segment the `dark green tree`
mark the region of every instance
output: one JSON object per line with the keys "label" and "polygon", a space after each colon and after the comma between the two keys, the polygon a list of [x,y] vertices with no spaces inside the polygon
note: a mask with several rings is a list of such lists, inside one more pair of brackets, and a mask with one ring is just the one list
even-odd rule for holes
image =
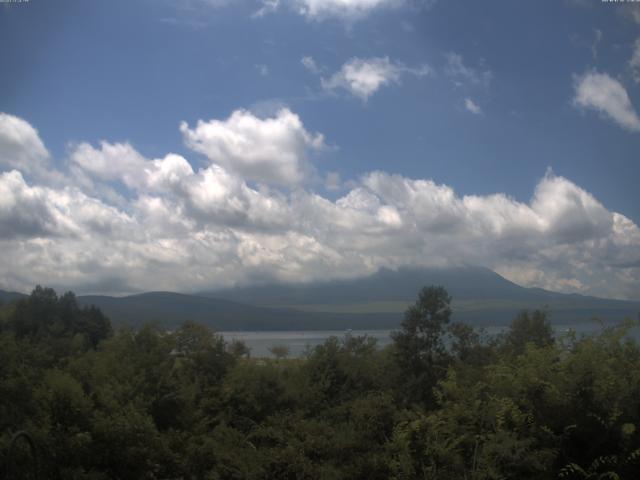
{"label": "dark green tree", "polygon": [[524,310],[514,319],[504,337],[504,344],[506,349],[513,353],[518,354],[523,352],[527,343],[532,343],[538,347],[544,347],[553,345],[555,341],[552,327],[548,318],[548,312],[545,310],[535,310],[531,312]]}
{"label": "dark green tree", "polygon": [[251,350],[246,344],[243,340],[234,339],[229,343],[227,345],[227,351],[232,354],[236,358],[244,358],[242,357],[249,358],[250,356]]}
{"label": "dark green tree", "polygon": [[109,319],[96,307],[81,307],[78,303],[75,294],[70,291],[59,297],[53,289],[37,286],[28,297],[17,301],[8,315],[8,319],[5,323],[6,329],[13,332],[18,339],[23,339],[35,344],[39,344],[56,358],[66,357],[76,352],[96,347],[98,343],[112,335],[112,328]]}
{"label": "dark green tree", "polygon": [[415,304],[406,311],[401,330],[392,334],[397,362],[406,378],[405,384],[408,390],[409,400],[425,402],[432,405],[433,397],[432,390],[438,380],[444,377],[448,357],[443,339],[446,327],[450,320],[451,314],[451,297],[443,286],[430,286],[422,289]]}

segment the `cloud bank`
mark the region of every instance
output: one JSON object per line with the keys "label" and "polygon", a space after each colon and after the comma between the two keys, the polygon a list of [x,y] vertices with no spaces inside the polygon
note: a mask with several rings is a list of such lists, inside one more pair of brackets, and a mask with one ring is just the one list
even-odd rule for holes
{"label": "cloud bank", "polygon": [[[640,228],[629,219],[604,207],[594,196],[565,178],[548,173],[540,180],[529,202],[520,202],[503,194],[459,196],[451,187],[426,179],[413,179],[380,171],[365,173],[335,201],[299,185],[308,150],[320,146],[320,134],[310,134],[295,113],[285,109],[270,118],[258,118],[241,109],[226,119],[197,122],[196,127],[180,126],[187,146],[207,157],[208,163],[196,170],[185,157],[170,153],[161,158],[147,158],[128,143],[74,144],[65,163],[66,184],[29,174],[34,145],[43,145],[36,132],[25,120],[5,114],[0,137],[18,140],[2,143],[0,183],[0,246],[4,254],[0,267],[0,288],[26,291],[38,283],[85,292],[124,293],[141,290],[190,291],[269,280],[294,281],[352,277],[371,273],[380,267],[425,266],[471,263],[488,266],[522,284],[619,297],[640,298]],[[17,136],[12,133],[15,125],[27,126],[28,135]],[[329,184],[339,184],[339,176],[332,172]]]}

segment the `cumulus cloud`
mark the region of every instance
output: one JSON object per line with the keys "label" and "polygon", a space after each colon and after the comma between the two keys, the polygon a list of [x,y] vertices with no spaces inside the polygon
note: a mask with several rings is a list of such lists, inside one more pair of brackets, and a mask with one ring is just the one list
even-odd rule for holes
{"label": "cumulus cloud", "polygon": [[[98,146],[79,144],[70,154],[70,165],[94,182],[88,187],[71,179],[69,184],[49,188],[11,168],[0,174],[0,246],[4,255],[0,267],[0,288],[27,290],[37,283],[86,291],[130,292],[134,290],[201,290],[267,278],[289,281],[354,277],[371,273],[380,267],[427,266],[472,263],[488,266],[523,284],[562,290],[632,298],[640,298],[640,228],[630,219],[609,210],[592,195],[569,180],[549,172],[539,182],[529,202],[520,202],[503,194],[459,196],[451,187],[426,179],[413,179],[380,171],[370,172],[346,186],[343,194],[334,200],[302,188],[284,191],[264,184],[252,187],[243,176],[220,159],[196,171],[186,159],[173,153],[157,159],[146,158],[129,144],[101,142]],[[219,133],[211,134],[212,142],[231,142],[226,135],[246,141],[251,131],[257,146],[265,142],[261,128],[226,130],[228,119]],[[121,205],[95,193],[97,185],[118,184],[127,192]],[[328,174],[327,187],[340,182],[338,175]],[[210,138],[201,132],[200,142]]]}
{"label": "cumulus cloud", "polygon": [[598,111],[602,116],[613,121],[623,128],[633,132],[640,132],[640,120],[623,85],[618,81],[605,73],[589,72],[579,76],[575,76],[574,81],[575,95],[573,101],[575,106]]}
{"label": "cumulus cloud", "polygon": [[1,173],[0,181],[0,238],[7,240],[30,238],[65,239],[78,239],[90,232],[107,235],[123,232],[124,225],[130,223],[129,216],[115,208],[86,195],[76,188],[68,187],[55,189],[38,185],[29,185],[18,170]]}
{"label": "cumulus cloud", "polygon": [[394,8],[403,4],[404,0],[292,0],[301,14],[310,18],[320,18],[329,16],[358,17],[366,14],[376,9],[387,8]]}
{"label": "cumulus cloud", "polygon": [[474,102],[474,101],[469,98],[465,98],[464,103],[465,109],[470,112],[477,115],[482,113],[482,111],[481,107]]}
{"label": "cumulus cloud", "polygon": [[[252,18],[260,18],[278,11],[286,9],[304,17],[308,20],[317,21],[336,19],[351,22],[361,19],[376,11],[388,11],[399,8],[405,5],[418,6],[427,8],[433,4],[436,0],[252,0],[252,3],[258,3],[259,7],[252,14]],[[183,10],[191,11],[204,8],[217,9],[224,6],[234,5],[234,0],[181,0],[176,4]],[[176,19],[162,19],[168,23],[176,23]],[[197,23],[198,27],[202,25]]]}
{"label": "cumulus cloud", "polygon": [[342,18],[351,20],[360,18],[374,11],[374,10],[396,8],[407,2],[404,0],[262,0],[262,7],[256,12],[255,16],[262,16],[276,10],[282,5],[287,5],[295,11],[306,18],[316,20],[328,18]]}
{"label": "cumulus cloud", "polygon": [[[70,156],[77,166],[94,181],[98,180],[121,183],[139,197],[136,206],[165,225],[169,225],[163,218],[172,218],[171,225],[185,233],[184,226],[217,222],[230,225],[244,224],[249,228],[270,228],[274,225],[281,226],[280,217],[286,213],[278,194],[264,195],[248,186],[243,179],[218,165],[214,164],[195,172],[187,160],[180,155],[170,154],[161,159],[146,159],[128,144],[112,144],[101,142],[100,150],[83,143]],[[111,162],[111,169],[101,167],[117,156],[121,152],[120,160]]]}
{"label": "cumulus cloud", "polygon": [[129,189],[141,191],[151,191],[168,190],[176,186],[186,177],[193,174],[192,167],[184,157],[174,154],[169,154],[161,159],[148,160],[127,143],[110,143],[103,140],[97,148],[88,143],[82,143],[73,147],[70,154],[70,168],[77,181],[86,188],[93,189],[95,193],[107,193],[107,197],[115,197],[108,188],[109,184],[118,183],[124,185]]}
{"label": "cumulus cloud", "polygon": [[23,119],[4,113],[0,113],[0,167],[16,168],[27,173],[42,173],[46,168],[49,158],[49,153],[42,142],[36,129]]}
{"label": "cumulus cloud", "polygon": [[20,172],[14,171],[3,173],[0,177],[0,238],[7,239],[32,236],[48,236],[54,234],[57,228],[57,224],[54,213],[49,207],[45,194],[41,189],[29,187]]}
{"label": "cumulus cloud", "polygon": [[270,118],[259,118],[247,110],[237,110],[226,120],[199,121],[192,130],[185,121],[180,126],[186,145],[196,151],[203,154],[211,161],[250,180],[281,185],[295,185],[301,183],[309,169],[308,151],[321,149],[325,144],[322,135],[308,132],[299,117],[288,109],[284,108],[279,110],[275,116]]}
{"label": "cumulus cloud", "polygon": [[430,71],[428,67],[410,68],[398,63],[391,62],[388,57],[376,57],[367,59],[353,58],[348,61],[328,79],[322,79],[322,85],[324,89],[329,90],[343,89],[365,101],[379,89],[384,86],[400,82],[402,75],[409,74],[420,76],[428,75]]}
{"label": "cumulus cloud", "polygon": [[118,143],[112,144],[104,141],[100,143],[100,148],[95,148],[91,145],[87,143],[82,143],[74,147],[70,157],[72,163],[91,175],[95,176],[101,180],[107,181],[112,180],[122,180],[126,185],[131,186],[141,181],[137,176],[144,164],[144,159],[131,145]]}

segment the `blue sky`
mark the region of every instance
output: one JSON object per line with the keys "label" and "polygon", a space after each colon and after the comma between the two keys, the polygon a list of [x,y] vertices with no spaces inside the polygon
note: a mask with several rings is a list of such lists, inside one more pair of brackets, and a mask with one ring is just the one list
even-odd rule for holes
{"label": "blue sky", "polygon": [[[111,1],[33,1],[0,5],[0,112],[21,121],[34,131],[47,153],[18,155],[15,136],[5,142],[3,172],[19,171],[25,188],[49,188],[51,192],[77,191],[137,223],[133,229],[146,238],[153,229],[139,209],[142,200],[160,199],[189,227],[176,237],[161,229],[159,236],[168,241],[222,231],[239,240],[226,255],[219,245],[199,245],[216,252],[206,259],[211,272],[190,272],[200,281],[182,280],[155,286],[148,245],[142,259],[113,249],[112,257],[127,257],[101,273],[104,264],[64,267],[68,274],[40,273],[56,284],[73,287],[91,275],[103,277],[92,290],[125,292],[160,287],[185,290],[220,284],[220,272],[241,271],[231,282],[248,283],[252,277],[301,280],[367,273],[380,266],[399,266],[421,257],[426,265],[452,261],[420,244],[399,248],[402,239],[433,235],[438,246],[444,233],[435,228],[447,218],[421,228],[419,203],[411,211],[395,187],[372,186],[371,172],[383,172],[388,180],[419,190],[418,181],[430,181],[440,187],[423,206],[434,211],[445,201],[432,198],[450,194],[462,229],[457,259],[475,263],[488,258],[486,264],[520,283],[594,294],[605,285],[613,285],[607,295],[639,298],[640,246],[635,244],[640,214],[638,182],[640,175],[640,14],[636,6],[584,1],[498,2],[395,0],[259,0]],[[175,190],[153,190],[131,179],[171,152],[183,157],[197,176],[213,165],[231,174],[239,189],[267,196],[265,201],[280,202],[289,215],[311,214],[302,207],[301,194],[341,209],[347,203],[355,209],[371,200],[353,200],[364,192],[375,197],[377,219],[398,216],[400,232],[377,250],[367,243],[344,255],[344,244],[327,244],[323,233],[291,225],[250,225],[193,212]],[[482,215],[494,215],[481,227],[456,205],[467,197],[492,202],[492,194],[502,194],[511,207],[534,209],[540,241],[520,252],[496,218],[512,227],[523,219],[485,205]],[[301,235],[323,253],[310,260],[284,260],[267,247],[276,237],[245,238],[277,229],[280,236]],[[18,252],[30,251],[35,240],[46,238],[58,248],[79,248],[57,239],[65,236],[33,225],[33,232],[5,239]],[[254,135],[248,142],[256,150],[282,149],[282,159],[267,152],[257,159],[229,150],[230,135]],[[23,288],[37,280],[24,263],[7,265],[21,274],[6,279],[4,287]],[[581,257],[557,265],[563,249],[590,240],[589,259]],[[270,251],[266,258],[252,261],[237,253],[246,242]],[[611,227],[620,224],[590,210],[591,199],[609,215],[621,214],[633,227]],[[472,236],[484,228],[491,230],[492,242],[510,243],[495,251]],[[9,232],[26,222],[11,206],[5,206]],[[534,202],[551,183],[567,197]],[[535,209],[544,204],[554,210],[577,200],[576,211],[565,209],[556,216]],[[277,140],[270,140],[268,118],[286,126]],[[562,230],[582,214],[586,223],[575,222],[575,235],[549,233]],[[50,257],[52,247],[34,258],[46,256],[52,269],[61,265]],[[186,266],[174,257],[163,272]],[[234,203],[246,220],[250,203]],[[139,278],[126,273],[134,265],[143,265]],[[337,213],[329,214],[328,229],[335,228]],[[49,198],[41,208],[48,209],[57,203]],[[82,224],[74,214],[67,222]],[[602,234],[609,227],[615,238]],[[183,262],[203,263],[190,257]]]}

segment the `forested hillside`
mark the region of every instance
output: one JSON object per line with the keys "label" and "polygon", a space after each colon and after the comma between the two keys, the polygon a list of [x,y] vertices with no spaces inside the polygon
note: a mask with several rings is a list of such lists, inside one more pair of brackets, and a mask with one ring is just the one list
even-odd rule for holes
{"label": "forested hillside", "polygon": [[[108,319],[97,309],[79,306],[73,294],[58,296],[52,290],[38,288],[28,297],[0,309],[0,462],[9,478],[27,478],[38,470],[41,478],[66,479],[533,479],[640,478],[640,346],[625,335],[632,321],[589,338],[554,338],[545,311],[521,312],[501,337],[487,338],[467,325],[451,322],[451,298],[442,287],[423,288],[415,304],[409,308],[391,346],[379,350],[372,339],[357,337],[332,338],[300,359],[288,359],[284,350],[274,359],[253,359],[243,344],[229,344],[205,327],[189,321],[170,333],[150,324],[141,328],[113,330]],[[37,446],[32,453],[22,437],[9,449],[14,432],[25,430]]]}

